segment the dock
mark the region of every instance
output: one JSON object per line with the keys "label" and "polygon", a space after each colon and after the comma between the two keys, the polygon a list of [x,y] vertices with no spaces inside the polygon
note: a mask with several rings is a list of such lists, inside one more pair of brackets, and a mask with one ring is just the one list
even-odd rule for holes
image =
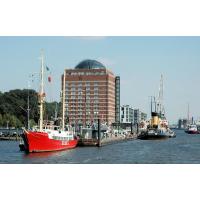
{"label": "dock", "polygon": [[86,146],[84,147],[89,146],[94,146],[92,147],[98,146],[98,139],[87,139],[83,138],[85,139],[79,139],[78,142],[78,146],[82,147]]}
{"label": "dock", "polygon": [[20,141],[21,139],[21,137],[19,136],[0,136],[0,141]]}
{"label": "dock", "polygon": [[78,144],[78,146],[83,147],[87,147],[91,146],[96,147],[102,147],[102,146],[114,144],[114,143],[125,142],[132,140],[136,140],[137,138],[137,134],[131,134],[125,137],[117,137],[115,136],[101,139],[100,141],[97,139],[79,139]]}
{"label": "dock", "polygon": [[137,135],[135,134],[131,134],[133,135],[130,135],[126,137],[116,137],[103,139],[101,142],[101,146],[103,146],[116,143],[122,142],[126,142],[132,140],[136,140],[137,139]]}

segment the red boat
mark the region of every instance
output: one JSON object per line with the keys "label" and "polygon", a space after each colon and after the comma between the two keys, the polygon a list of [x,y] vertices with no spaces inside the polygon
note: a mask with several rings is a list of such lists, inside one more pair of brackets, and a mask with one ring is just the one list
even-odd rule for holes
{"label": "red boat", "polygon": [[24,149],[25,151],[30,153],[33,152],[40,152],[55,151],[69,149],[75,148],[77,145],[78,140],[77,139],[74,135],[74,134],[73,130],[70,130],[70,126],[67,127],[65,128],[69,130],[60,131],[58,130],[53,130],[52,128],[56,129],[60,127],[52,126],[54,127],[50,128],[49,127],[42,132],[38,131],[28,131],[24,130],[23,137],[24,145]]}
{"label": "red boat", "polygon": [[[70,126],[66,126],[65,123],[65,106],[62,106],[62,121],[61,126],[55,126],[52,122],[44,121],[43,118],[43,105],[45,101],[44,82],[44,67],[43,54],[41,57],[41,72],[40,79],[41,77],[40,91],[38,96],[39,102],[40,117],[39,122],[39,126],[32,129],[31,130],[28,123],[28,130],[24,130],[22,137],[24,142],[19,145],[20,149],[30,153],[31,152],[40,152],[55,151],[68,149],[75,148],[77,145],[78,141],[76,137],[75,138],[75,133],[74,129]],[[63,77],[62,98],[62,105],[65,105],[65,72]],[[28,120],[29,122],[29,104],[28,105]],[[28,101],[29,102],[29,98]]]}
{"label": "red boat", "polygon": [[200,130],[199,132],[197,125],[193,124],[189,125],[188,126],[188,127],[186,131],[185,132],[189,134],[200,134]]}

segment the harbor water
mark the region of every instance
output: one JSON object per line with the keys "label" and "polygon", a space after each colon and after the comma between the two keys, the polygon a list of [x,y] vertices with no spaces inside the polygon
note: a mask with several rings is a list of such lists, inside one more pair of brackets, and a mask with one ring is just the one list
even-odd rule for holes
{"label": "harbor water", "polygon": [[164,140],[135,140],[113,144],[98,148],[99,147],[78,147],[74,149],[70,150],[55,152],[37,153],[27,154],[19,150],[19,142],[15,141],[0,141],[0,163],[3,164],[200,164],[200,135],[187,135],[184,131],[180,130],[176,130],[176,136],[178,137]]}

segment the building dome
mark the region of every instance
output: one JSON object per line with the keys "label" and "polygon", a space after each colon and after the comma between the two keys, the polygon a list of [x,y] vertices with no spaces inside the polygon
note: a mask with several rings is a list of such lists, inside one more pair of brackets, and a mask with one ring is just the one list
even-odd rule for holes
{"label": "building dome", "polygon": [[95,60],[91,60],[87,59],[89,60],[85,60],[79,63],[75,68],[76,69],[105,69],[106,67],[101,63]]}

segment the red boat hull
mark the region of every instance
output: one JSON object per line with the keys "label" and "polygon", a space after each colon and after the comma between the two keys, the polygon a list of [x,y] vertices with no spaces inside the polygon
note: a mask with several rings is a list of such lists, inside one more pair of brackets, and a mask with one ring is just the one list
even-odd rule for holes
{"label": "red boat hull", "polygon": [[186,133],[191,134],[200,134],[200,132],[198,131],[185,131]]}
{"label": "red boat hull", "polygon": [[75,148],[77,145],[78,141],[77,139],[69,140],[70,141],[64,140],[59,140],[51,139],[49,138],[47,133],[43,132],[36,132],[26,131],[28,132],[24,132],[23,136],[25,152],[26,151],[30,153],[33,152],[43,152],[56,151],[70,149]]}

